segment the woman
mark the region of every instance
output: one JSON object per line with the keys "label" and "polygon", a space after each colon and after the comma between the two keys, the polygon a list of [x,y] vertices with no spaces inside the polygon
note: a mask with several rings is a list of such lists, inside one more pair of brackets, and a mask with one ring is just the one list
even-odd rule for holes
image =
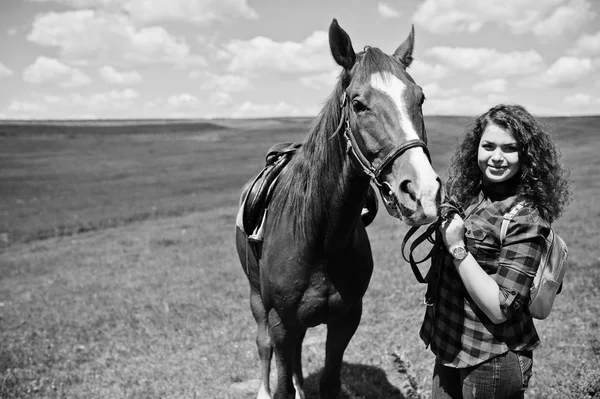
{"label": "woman", "polygon": [[[541,250],[551,223],[559,217],[570,200],[567,173],[559,162],[559,154],[550,138],[531,114],[519,105],[498,105],[476,119],[474,126],[468,131],[452,161],[447,188],[449,198],[463,214],[451,213],[441,224],[440,231],[448,251],[438,283],[435,303],[427,309],[420,336],[436,355],[432,384],[432,398],[522,398],[531,375],[533,362],[532,351],[541,344],[527,306],[530,288],[540,260]],[[504,241],[500,245],[499,234],[503,217],[516,203],[524,201],[525,205],[510,223]]]}

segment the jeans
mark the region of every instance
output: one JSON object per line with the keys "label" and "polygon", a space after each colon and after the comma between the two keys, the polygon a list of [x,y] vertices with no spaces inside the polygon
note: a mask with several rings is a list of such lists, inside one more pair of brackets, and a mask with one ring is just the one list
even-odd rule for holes
{"label": "jeans", "polygon": [[432,383],[432,399],[461,398],[465,399],[510,398],[524,398],[524,394],[532,374],[533,358],[531,351],[514,352],[510,351],[475,366],[466,368],[456,368],[448,367],[436,362],[434,369]]}

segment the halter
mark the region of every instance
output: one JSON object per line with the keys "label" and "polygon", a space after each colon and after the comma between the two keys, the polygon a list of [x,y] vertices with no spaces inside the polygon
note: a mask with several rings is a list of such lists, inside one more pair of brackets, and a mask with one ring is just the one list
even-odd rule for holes
{"label": "halter", "polygon": [[343,135],[346,140],[346,151],[349,155],[362,169],[365,174],[369,176],[374,183],[381,190],[384,184],[389,188],[389,184],[380,181],[380,177],[381,173],[388,165],[394,161],[410,148],[421,147],[431,163],[431,158],[425,141],[418,139],[414,139],[408,140],[396,147],[386,155],[378,166],[374,166],[363,154],[351,130],[349,118],[349,111],[346,111],[348,102],[346,93],[344,91],[341,102],[342,116],[340,122],[334,134],[334,136],[338,133],[345,122],[345,127]]}
{"label": "halter", "polygon": [[345,127],[343,135],[346,140],[346,152],[352,160],[358,163],[364,173],[371,178],[373,182],[378,188],[386,209],[391,216],[399,218],[398,202],[395,196],[391,195],[392,189],[388,182],[381,182],[380,177],[383,170],[391,163],[409,149],[417,147],[421,147],[431,163],[431,158],[425,141],[418,139],[414,139],[408,140],[396,147],[386,155],[378,166],[374,166],[363,154],[351,130],[349,118],[349,111],[345,111],[350,106],[347,100],[347,95],[344,91],[340,106],[342,113],[339,124],[334,133],[331,137],[336,136],[345,124]]}

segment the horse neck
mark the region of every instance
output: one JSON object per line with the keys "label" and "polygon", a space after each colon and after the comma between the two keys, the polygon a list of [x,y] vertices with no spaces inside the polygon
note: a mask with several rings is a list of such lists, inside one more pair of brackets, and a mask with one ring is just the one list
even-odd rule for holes
{"label": "horse neck", "polygon": [[369,185],[370,179],[364,173],[355,166],[347,155],[344,164],[343,171],[340,176],[340,183],[336,189],[332,191],[329,216],[330,224],[330,235],[327,240],[326,247],[335,248],[334,242],[345,243],[352,233],[360,217],[364,205],[364,201]]}
{"label": "horse neck", "polygon": [[290,169],[291,173],[289,178],[306,191],[295,191],[296,201],[301,201],[306,205],[304,217],[297,215],[297,221],[302,225],[300,230],[307,229],[306,239],[314,238],[316,242],[323,244],[326,251],[336,251],[344,246],[353,231],[360,216],[366,193],[369,186],[369,179],[363,172],[353,165],[345,150],[346,143],[341,132],[337,132],[332,138],[334,131],[330,128],[326,131],[313,131],[296,160],[295,165]]}

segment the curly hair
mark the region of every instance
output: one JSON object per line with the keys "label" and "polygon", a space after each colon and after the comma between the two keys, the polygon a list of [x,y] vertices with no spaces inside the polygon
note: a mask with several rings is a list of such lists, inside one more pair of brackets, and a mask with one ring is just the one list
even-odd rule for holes
{"label": "curly hair", "polygon": [[478,148],[482,135],[489,124],[493,124],[508,131],[517,142],[520,167],[520,173],[517,177],[516,195],[518,200],[530,203],[550,223],[559,218],[571,199],[568,176],[568,172],[559,161],[561,154],[541,124],[523,106],[499,104],[478,117],[466,133],[452,159],[447,184],[447,191],[450,197],[465,209],[479,193],[481,189],[482,173],[478,165]]}

